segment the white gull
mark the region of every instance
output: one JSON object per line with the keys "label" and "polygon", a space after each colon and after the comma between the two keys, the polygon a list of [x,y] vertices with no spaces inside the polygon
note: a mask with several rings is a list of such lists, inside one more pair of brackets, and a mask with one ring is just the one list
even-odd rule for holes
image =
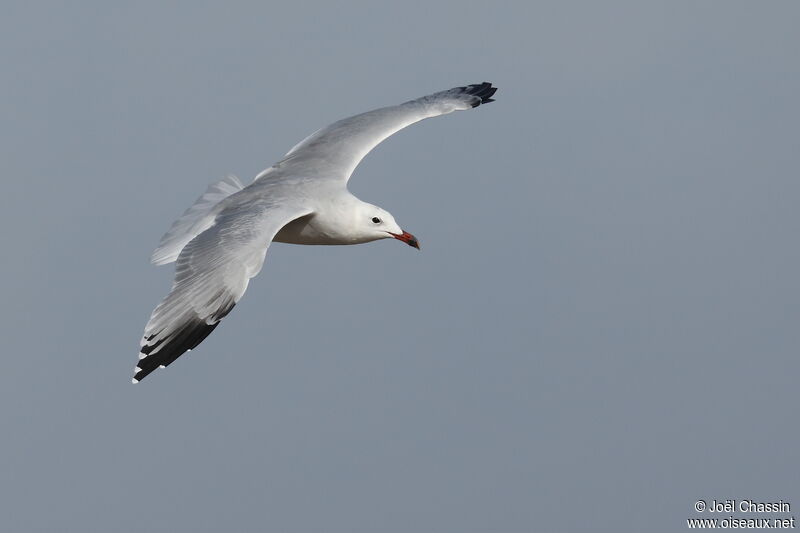
{"label": "white gull", "polygon": [[162,239],[151,260],[157,265],[177,261],[174,283],[169,294],[154,310],[145,328],[133,383],[138,382],[159,367],[166,367],[187,351],[193,349],[209,335],[242,297],[250,281],[261,269],[271,241],[298,244],[335,245],[358,244],[392,237],[419,249],[417,238],[399,227],[390,213],[355,197],[346,189],[349,177],[362,158],[384,139],[418,121],[491,102],[496,88],[485,82],[439,92],[394,106],[382,108],[343,119],[317,131],[292,148],[283,159],[259,174],[250,185],[244,186],[233,176],[212,185],[172,226]]}

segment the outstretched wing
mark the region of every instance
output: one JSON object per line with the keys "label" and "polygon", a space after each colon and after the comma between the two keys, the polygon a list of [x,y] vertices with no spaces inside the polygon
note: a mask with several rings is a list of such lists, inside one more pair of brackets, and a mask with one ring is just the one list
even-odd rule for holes
{"label": "outstretched wing", "polygon": [[133,382],[136,383],[158,368],[167,366],[188,350],[193,349],[209,335],[242,297],[250,281],[261,269],[268,246],[277,232],[290,221],[310,213],[310,209],[251,203],[245,206],[228,208],[217,215],[213,225],[195,237],[183,248],[178,257],[174,282],[171,292],[154,310],[146,326]]}
{"label": "outstretched wing", "polygon": [[174,262],[183,248],[196,236],[214,224],[215,216],[214,211],[221,201],[245,187],[235,176],[229,175],[224,179],[208,186],[204,194],[198,198],[192,206],[184,212],[182,216],[174,222],[169,230],[161,239],[160,243],[151,256],[151,262],[160,265]]}
{"label": "outstretched wing", "polygon": [[262,178],[277,170],[283,175],[290,174],[319,178],[339,179],[346,182],[359,162],[378,144],[396,132],[418,121],[456,111],[470,109],[494,101],[491,97],[497,90],[490,82],[459,87],[429,95],[394,106],[382,108],[343,119],[317,131],[302,141],[288,152],[284,158],[275,165],[261,173],[256,179]]}

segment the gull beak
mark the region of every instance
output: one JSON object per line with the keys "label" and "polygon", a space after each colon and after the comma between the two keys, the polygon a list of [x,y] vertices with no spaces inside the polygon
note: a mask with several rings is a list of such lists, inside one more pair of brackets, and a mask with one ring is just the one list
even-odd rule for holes
{"label": "gull beak", "polygon": [[419,250],[420,248],[418,241],[413,235],[405,231],[401,234],[390,233],[394,238],[399,240]]}

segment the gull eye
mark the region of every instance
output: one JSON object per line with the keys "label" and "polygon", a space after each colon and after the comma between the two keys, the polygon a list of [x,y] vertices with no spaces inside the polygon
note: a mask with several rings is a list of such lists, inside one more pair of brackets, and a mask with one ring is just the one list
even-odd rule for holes
{"label": "gull eye", "polygon": [[377,217],[374,217],[371,219],[373,223],[377,224],[381,223],[381,219]]}

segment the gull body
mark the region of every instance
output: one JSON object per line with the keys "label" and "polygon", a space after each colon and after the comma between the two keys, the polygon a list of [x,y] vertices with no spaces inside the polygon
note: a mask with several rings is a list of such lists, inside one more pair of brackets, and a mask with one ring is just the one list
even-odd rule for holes
{"label": "gull body", "polygon": [[[387,238],[394,238],[405,233],[396,222],[390,213],[381,208],[362,201],[348,192],[338,191],[318,204],[313,214],[298,218],[290,222],[281,229],[272,240],[276,242],[309,245],[342,245],[359,244]],[[381,222],[374,222],[376,218]]]}
{"label": "gull body", "polygon": [[250,280],[261,270],[267,249],[272,241],[308,245],[351,245],[393,237],[419,250],[418,240],[398,225],[393,216],[384,209],[358,199],[346,189],[349,177],[362,158],[379,143],[397,131],[423,119],[472,108],[491,101],[496,90],[489,82],[439,92],[398,105],[378,109],[341,120],[317,131],[292,148],[280,161],[262,172],[246,187],[232,175],[214,184],[178,219],[164,236],[151,259],[154,264],[176,263],[175,279],[171,291],[152,313],[140,343],[139,360],[133,380],[135,384],[156,369],[165,367],[206,338],[242,297]]}

